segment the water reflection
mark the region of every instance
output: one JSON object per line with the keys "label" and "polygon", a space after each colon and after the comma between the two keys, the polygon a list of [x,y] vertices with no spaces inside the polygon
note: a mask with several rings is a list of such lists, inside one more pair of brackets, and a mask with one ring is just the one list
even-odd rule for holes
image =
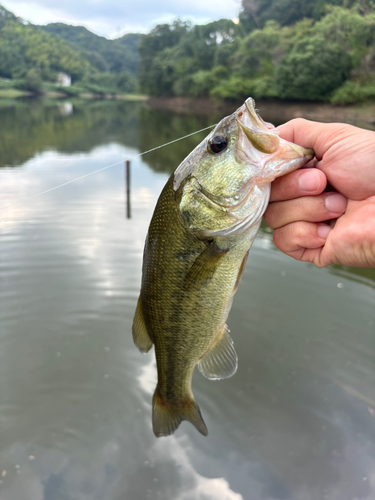
{"label": "water reflection", "polygon": [[59,104],[32,100],[32,101],[18,101],[5,105],[0,103],[0,167],[20,165],[37,154],[47,150],[56,150],[60,152],[70,154],[88,152],[99,145],[113,142],[127,146],[137,148],[138,144],[138,112],[141,104],[113,101],[96,101],[84,102],[80,101],[64,102]]}
{"label": "water reflection", "polygon": [[[338,267],[319,269],[290,260],[274,248],[269,230],[264,226],[253,247],[229,320],[239,357],[239,370],[233,378],[215,383],[195,373],[193,389],[211,434],[205,439],[186,421],[173,437],[156,440],[151,430],[151,396],[156,382],[153,352],[143,356],[133,346],[130,330],[139,288],[144,239],[155,202],[169,174],[200,139],[196,137],[140,158],[134,158],[141,151],[214,123],[218,118],[155,112],[139,103],[73,103],[69,109],[37,103],[6,109],[6,121],[14,129],[1,143],[3,164],[19,167],[0,169],[0,198],[4,204],[27,197],[125,158],[131,158],[131,218],[125,218],[124,163],[0,213],[0,476],[0,497],[9,500],[137,499],[226,500],[372,500],[375,496],[375,278],[373,271]],[[30,127],[26,134],[24,116]]]}
{"label": "water reflection", "polygon": [[[156,111],[145,107],[140,110],[139,119],[139,146],[141,151],[146,151],[161,144],[164,144],[178,138],[216,123],[222,118],[222,116],[214,115],[175,114],[170,111]],[[208,133],[208,131],[206,131],[187,138],[180,142],[171,145],[166,148],[159,149],[147,155],[147,162],[154,171],[171,174],[181,162]]]}

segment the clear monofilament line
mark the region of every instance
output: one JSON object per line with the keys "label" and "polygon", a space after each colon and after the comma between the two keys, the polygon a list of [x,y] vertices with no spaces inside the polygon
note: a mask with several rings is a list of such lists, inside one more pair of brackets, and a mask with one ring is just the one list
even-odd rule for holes
{"label": "clear monofilament line", "polygon": [[[28,197],[20,199],[10,204],[0,207],[0,211],[4,210],[11,207],[23,202],[31,200],[43,195],[80,180],[120,164],[126,160],[122,158],[122,160],[91,172],[51,188],[44,191]],[[201,132],[205,131],[214,127],[216,124],[212,125],[204,128],[179,138],[158,146],[134,156],[130,159],[139,157],[159,149],[177,142]]]}

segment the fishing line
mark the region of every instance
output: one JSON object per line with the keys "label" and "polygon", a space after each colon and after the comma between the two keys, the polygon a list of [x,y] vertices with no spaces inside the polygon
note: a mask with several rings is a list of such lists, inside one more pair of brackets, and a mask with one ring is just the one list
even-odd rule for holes
{"label": "fishing line", "polygon": [[[76,178],[51,188],[39,193],[26,198],[20,199],[12,203],[2,207],[0,207],[0,211],[4,210],[20,203],[31,200],[40,196],[58,189],[67,185],[75,182],[90,176],[94,174],[105,170],[120,164],[125,161],[124,159],[117,162],[99,169],[93,171],[89,173]],[[177,142],[201,132],[208,130],[215,126],[216,124],[212,125],[204,128],[179,138],[158,146],[134,156],[130,159],[139,157],[159,149]]]}

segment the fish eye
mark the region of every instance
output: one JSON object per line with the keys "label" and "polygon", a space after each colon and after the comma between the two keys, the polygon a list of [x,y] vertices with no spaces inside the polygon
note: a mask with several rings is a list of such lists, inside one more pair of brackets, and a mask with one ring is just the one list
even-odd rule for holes
{"label": "fish eye", "polygon": [[225,149],[226,149],[227,145],[228,145],[228,141],[227,137],[223,134],[218,134],[212,138],[209,145],[211,152],[215,153],[219,153]]}

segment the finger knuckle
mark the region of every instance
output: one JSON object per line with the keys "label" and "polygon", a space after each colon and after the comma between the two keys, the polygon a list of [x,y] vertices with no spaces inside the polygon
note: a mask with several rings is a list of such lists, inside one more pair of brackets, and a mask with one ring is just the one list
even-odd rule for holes
{"label": "finger knuckle", "polygon": [[307,120],[302,118],[295,118],[291,120],[291,122],[293,125],[293,126],[297,128],[298,127],[302,126],[307,123]]}
{"label": "finger knuckle", "polygon": [[311,230],[309,226],[302,223],[294,223],[291,229],[292,231],[292,237],[297,241],[299,241],[311,235]]}
{"label": "finger knuckle", "polygon": [[274,215],[274,211],[272,205],[269,205],[265,213],[264,214],[264,220],[269,227],[273,229],[275,229]]}

